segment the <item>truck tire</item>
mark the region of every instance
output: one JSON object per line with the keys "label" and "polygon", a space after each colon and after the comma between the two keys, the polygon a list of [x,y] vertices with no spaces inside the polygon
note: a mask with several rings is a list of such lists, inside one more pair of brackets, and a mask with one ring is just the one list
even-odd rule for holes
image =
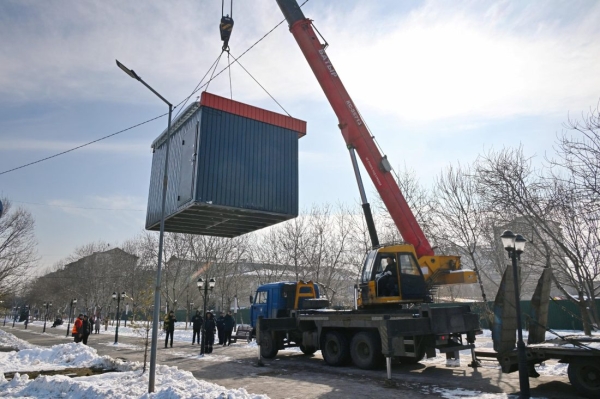
{"label": "truck tire", "polygon": [[317,350],[317,348],[313,346],[305,346],[301,344],[300,346],[300,350],[301,350],[303,354],[308,355],[313,355]]}
{"label": "truck tire", "polygon": [[326,333],[323,346],[322,347],[322,355],[327,364],[336,367],[347,365],[350,359],[349,346],[348,340],[345,335],[337,331],[331,331]]}
{"label": "truck tire", "polygon": [[362,369],[374,369],[380,367],[383,363],[384,357],[381,351],[381,343],[376,333],[372,332],[364,332],[364,331],[356,334],[352,339],[350,346],[351,357],[354,365]]}
{"label": "truck tire", "polygon": [[276,341],[272,333],[266,332],[261,334],[260,351],[262,357],[268,359],[275,358],[278,352],[277,345]]}
{"label": "truck tire", "polygon": [[590,398],[600,398],[600,364],[596,358],[584,358],[582,357],[573,359],[568,366],[568,375],[570,383],[576,388],[579,393]]}

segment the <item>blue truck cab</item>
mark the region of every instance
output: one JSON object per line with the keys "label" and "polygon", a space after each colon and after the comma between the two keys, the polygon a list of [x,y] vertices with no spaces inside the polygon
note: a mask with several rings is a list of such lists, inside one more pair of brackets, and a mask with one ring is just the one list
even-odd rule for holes
{"label": "blue truck cab", "polygon": [[266,319],[272,319],[290,317],[290,312],[293,310],[306,308],[305,304],[321,298],[318,284],[311,282],[282,282],[270,283],[259,286],[256,292],[252,306],[250,315],[252,328],[256,328],[256,319],[260,316]]}

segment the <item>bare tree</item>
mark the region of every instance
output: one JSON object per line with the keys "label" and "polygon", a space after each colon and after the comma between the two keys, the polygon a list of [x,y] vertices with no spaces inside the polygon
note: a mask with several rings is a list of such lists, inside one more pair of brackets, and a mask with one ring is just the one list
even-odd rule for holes
{"label": "bare tree", "polygon": [[[534,266],[549,267],[542,262],[552,262],[552,266],[561,272],[557,274],[567,278],[563,281],[555,278],[555,284],[580,308],[585,332],[590,334],[592,326],[599,324],[597,312],[589,311],[589,299],[594,297],[594,281],[597,277],[597,265],[592,261],[598,257],[589,255],[599,250],[597,245],[589,247],[590,243],[582,241],[581,237],[590,237],[590,230],[595,236],[594,224],[579,224],[577,209],[582,210],[585,206],[585,201],[566,183],[571,179],[565,179],[561,182],[552,176],[543,176],[541,172],[534,173],[530,160],[525,157],[521,148],[517,149],[505,149],[499,152],[491,152],[480,159],[476,166],[478,178],[489,207],[499,215],[514,215],[514,219],[520,218],[523,223],[531,227],[533,235],[545,244],[531,246],[541,256],[529,257],[530,262],[523,262],[523,266],[529,266],[531,271]],[[581,248],[587,245],[590,253],[582,257]],[[580,294],[575,297],[568,293],[569,286]],[[574,230],[571,234],[564,228],[570,226]],[[552,256],[548,255],[547,251],[552,251]],[[569,224],[573,219],[577,222]],[[592,237],[591,244],[596,239]]]}
{"label": "bare tree", "polygon": [[15,293],[21,286],[38,260],[36,249],[37,245],[34,234],[34,220],[31,214],[27,211],[21,208],[13,209],[12,205],[7,198],[3,198],[4,210],[0,218],[0,296],[4,297]]}

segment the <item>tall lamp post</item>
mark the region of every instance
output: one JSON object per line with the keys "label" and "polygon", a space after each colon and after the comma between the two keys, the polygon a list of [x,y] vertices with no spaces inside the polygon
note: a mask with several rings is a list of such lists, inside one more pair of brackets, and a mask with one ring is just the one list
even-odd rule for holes
{"label": "tall lamp post", "polygon": [[525,342],[523,341],[521,315],[520,298],[519,288],[518,267],[517,262],[520,258],[521,253],[523,253],[527,240],[520,234],[515,234],[509,230],[505,230],[501,236],[502,241],[504,248],[507,252],[512,262],[513,279],[514,285],[517,326],[517,332],[518,336],[517,347],[520,391],[520,399],[530,399],[530,390]]}
{"label": "tall lamp post", "polygon": [[73,306],[77,304],[77,299],[72,299],[70,303],[70,307],[69,312],[68,322],[66,336],[67,337],[69,336],[71,319],[72,312]]}
{"label": "tall lamp post", "polygon": [[52,303],[51,302],[47,302],[42,305],[46,308],[44,323],[43,332],[44,334],[46,329],[46,325],[48,314],[48,310],[52,305]]}
{"label": "tall lamp post", "polygon": [[205,352],[204,351],[206,339],[206,334],[205,327],[206,321],[207,303],[208,291],[213,289],[216,283],[215,279],[212,277],[206,285],[205,282],[201,277],[197,281],[197,286],[200,292],[204,291],[203,292],[203,317],[202,332],[201,345],[200,356],[203,356]]}
{"label": "tall lamp post", "polygon": [[152,334],[150,358],[149,381],[148,393],[152,393],[155,389],[155,379],[158,330],[160,311],[160,291],[161,275],[162,257],[164,236],[165,210],[168,176],[168,163],[170,146],[171,119],[173,106],[163,97],[139,77],[134,71],[129,69],[117,60],[116,61],[117,66],[132,78],[140,82],[164,102],[168,105],[169,110],[168,115],[168,124],[166,140],[165,157],[163,181],[159,241],[157,270],[155,290],[154,310],[153,315]]}
{"label": "tall lamp post", "polygon": [[121,299],[126,297],[125,291],[121,293],[117,294],[116,292],[113,292],[112,297],[113,301],[117,300],[116,322],[115,336],[115,340],[114,344],[118,344],[118,333],[120,317],[120,312],[119,314],[120,307],[120,303]]}

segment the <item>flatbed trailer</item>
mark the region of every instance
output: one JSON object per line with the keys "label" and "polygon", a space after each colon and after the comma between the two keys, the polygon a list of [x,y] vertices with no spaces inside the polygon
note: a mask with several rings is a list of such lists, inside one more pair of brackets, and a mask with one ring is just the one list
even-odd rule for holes
{"label": "flatbed trailer", "polygon": [[288,347],[298,347],[306,354],[311,354],[320,349],[327,364],[334,366],[342,366],[351,362],[359,368],[368,369],[379,367],[385,359],[388,366],[388,376],[391,371],[391,360],[396,359],[403,363],[416,363],[424,357],[436,357],[436,349],[443,353],[453,353],[466,349],[474,350],[475,337],[479,331],[479,319],[477,314],[473,313],[468,305],[433,306],[423,304],[410,308],[400,308],[384,310],[358,310],[338,311],[329,309],[301,310],[290,311],[289,317],[266,318],[258,317],[256,328],[261,356],[267,358],[274,358],[279,350]]}
{"label": "flatbed trailer", "polygon": [[[536,365],[552,359],[568,364],[568,377],[571,384],[576,388],[578,392],[587,397],[596,399],[600,398],[600,337],[578,336],[570,336],[562,338],[548,340],[538,344],[531,344],[525,347],[528,366],[529,376],[534,378],[539,376],[534,367]],[[501,354],[494,351],[484,350],[475,350],[475,356],[479,359],[494,359],[499,363],[503,373],[510,373],[518,370],[518,360],[517,349]]]}

